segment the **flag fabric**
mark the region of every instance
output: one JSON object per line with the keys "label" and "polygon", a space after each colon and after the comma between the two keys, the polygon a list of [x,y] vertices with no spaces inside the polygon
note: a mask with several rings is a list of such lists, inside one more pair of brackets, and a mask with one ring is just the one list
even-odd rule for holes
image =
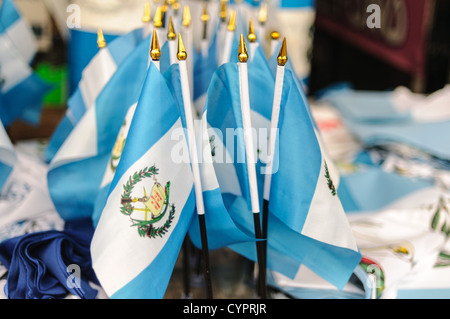
{"label": "flag fabric", "polygon": [[156,299],[163,298],[174,266],[192,218],[195,205],[195,199],[192,173],[189,161],[177,160],[176,155],[179,150],[188,150],[182,121],[176,101],[172,94],[167,81],[153,63],[150,63],[147,75],[130,127],[124,149],[111,185],[107,201],[95,231],[91,246],[91,252],[94,270],[107,295],[112,298],[147,298]]}
{"label": "flag fabric", "polygon": [[44,96],[48,93],[51,87],[42,80],[33,70],[29,64],[34,56],[36,50],[33,46],[34,39],[31,30],[14,6],[14,3],[9,0],[4,0],[0,9],[0,77],[2,101],[0,111],[0,117],[5,127],[10,126],[15,120],[20,119],[34,125],[39,123],[41,110]]}
{"label": "flag fabric", "polygon": [[218,68],[218,64],[216,52],[216,41],[217,37],[214,36],[209,46],[208,55],[206,56],[200,53],[195,54],[194,58],[193,69],[193,97],[194,104],[197,115],[202,115],[206,99],[206,95],[212,77],[214,73]]}
{"label": "flag fabric", "polygon": [[[106,201],[110,185],[113,178],[125,144],[129,129],[137,104],[137,99],[129,108],[126,114],[123,122],[118,134],[114,145],[110,153],[110,157],[109,162],[105,169],[103,177],[100,184],[94,205],[94,209],[92,215],[92,221],[96,227],[97,224]],[[161,49],[160,72],[164,74],[170,67],[168,44],[167,40]],[[176,85],[178,92],[172,92],[175,94],[181,94],[181,88]],[[182,102],[181,97],[177,101]],[[169,74],[174,73],[171,70]]]}
{"label": "flag fabric", "polygon": [[[249,193],[242,126],[240,94],[238,67],[233,57],[233,62],[223,64],[213,75],[207,94],[207,99],[200,126],[198,140],[198,148],[202,177],[203,193],[205,204],[205,213],[206,227],[208,231],[208,245],[212,250],[238,243],[249,242],[253,250],[255,239],[252,213],[249,207]],[[269,118],[271,113],[272,97],[267,98],[273,91],[274,81],[262,51],[259,49],[255,51],[255,58],[248,64],[249,90],[251,109],[251,121],[256,133],[266,132],[270,126]],[[260,139],[255,144],[261,145],[260,156],[256,164],[258,173],[261,168],[265,159],[264,141],[268,136],[264,134],[256,134]],[[193,223],[190,230],[190,237],[196,247],[201,247],[198,225]],[[258,174],[258,185],[262,194],[262,175]]]}
{"label": "flag fabric", "polygon": [[5,33],[11,41],[13,46],[17,49],[18,54],[25,63],[30,65],[37,52],[37,44],[32,30],[28,22],[21,15],[13,0],[4,0],[0,9],[0,33]]}
{"label": "flag fabric", "polygon": [[[344,287],[361,258],[360,254],[341,203],[336,191],[338,183],[338,176],[322,145],[320,137],[301,88],[292,71],[286,67],[282,84],[282,92],[278,128],[278,137],[275,150],[277,162],[277,171],[272,174],[269,201],[269,222],[268,245],[273,245],[292,258],[300,262],[320,276],[339,288]],[[334,265],[330,270],[330,263]],[[299,244],[292,245],[293,241]]]}
{"label": "flag fabric", "polygon": [[68,100],[68,108],[64,116],[52,135],[45,152],[44,157],[47,162],[50,162],[67,137],[89,108],[93,106],[97,98],[108,82],[121,64],[142,41],[142,29],[138,28],[116,38],[105,47],[100,49],[87,65],[82,72],[81,78],[75,91]]}
{"label": "flag fabric", "polygon": [[[293,278],[302,264],[338,287],[344,287],[361,258],[340,201],[334,191],[335,172],[331,171],[332,163],[328,161],[324,152],[309,110],[299,86],[290,70],[286,70],[284,79],[278,139],[278,169],[272,177],[272,184],[269,205],[269,230],[267,242],[267,264],[269,268]],[[216,101],[208,100],[208,113],[216,106],[216,121],[212,118],[209,124],[216,128],[236,127],[232,111],[220,111],[219,105],[238,103],[239,89],[236,77],[237,70],[234,64],[226,64],[217,71],[209,90],[218,92]],[[248,188],[242,181],[238,187],[231,187],[232,192],[223,195],[225,204],[234,221],[242,228],[251,231],[252,220],[246,196]],[[257,262],[255,245],[250,243],[239,243],[228,246],[232,249]],[[235,176],[236,180],[246,181],[245,167],[235,167],[234,175],[228,173],[227,177]],[[262,188],[264,179],[260,174],[257,185]],[[268,98],[267,93],[260,96],[273,102],[273,95]],[[251,101],[252,107],[260,105]],[[329,269],[330,262],[334,265],[333,269]],[[266,112],[266,119],[271,117]]]}
{"label": "flag fabric", "polygon": [[5,129],[0,122],[0,190],[2,189],[10,175],[17,161],[17,155],[14,149],[14,147]]}
{"label": "flag fabric", "polygon": [[404,88],[398,88],[392,92],[375,92],[355,91],[348,89],[326,94],[323,98],[334,106],[339,112],[345,125],[361,144],[367,147],[394,145],[403,145],[428,154],[436,158],[447,161],[450,159],[450,153],[447,146],[450,142],[450,113],[447,108],[450,94],[450,85],[426,97],[411,93],[405,92]]}
{"label": "flag fabric", "polygon": [[149,58],[148,50],[150,46],[150,39],[146,38],[119,67],[96,100],[95,105],[88,110],[62,145],[49,165],[49,171],[47,175],[49,191],[56,208],[61,217],[66,220],[83,217],[91,217],[99,188],[115,142],[127,112],[131,105],[137,102],[144,82]]}
{"label": "flag fabric", "polygon": [[[92,287],[91,283],[97,284],[98,282],[92,269],[89,251],[89,246],[92,235],[92,227],[85,223],[75,226],[66,224],[66,229],[59,231],[55,230],[39,231],[33,232],[5,240],[0,245],[0,262],[9,269],[7,279],[4,289],[7,299],[46,299],[65,298],[70,295],[85,299],[94,299],[99,291]],[[77,278],[76,274],[83,274]]]}

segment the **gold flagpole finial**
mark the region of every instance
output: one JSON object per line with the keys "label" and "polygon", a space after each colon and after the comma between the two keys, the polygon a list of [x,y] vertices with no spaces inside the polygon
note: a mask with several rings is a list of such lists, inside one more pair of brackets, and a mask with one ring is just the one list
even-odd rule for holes
{"label": "gold flagpole finial", "polygon": [[172,5],[172,6],[173,11],[174,9],[175,15],[177,15],[181,6],[180,4],[177,0],[173,2]]}
{"label": "gold flagpole finial", "polygon": [[161,28],[163,26],[162,15],[162,7],[160,6],[158,6],[153,20],[154,26],[156,28]]}
{"label": "gold flagpole finial", "polygon": [[278,40],[280,37],[280,35],[278,31],[275,31],[271,32],[271,39],[274,40]]}
{"label": "gold flagpole finial", "polygon": [[158,41],[157,34],[156,30],[154,28],[152,38],[150,55],[153,61],[158,61],[161,55],[160,49]]}
{"label": "gold flagpole finial", "polygon": [[207,12],[207,3],[205,0],[203,8],[203,12],[201,16],[201,20],[203,23],[203,30],[202,39],[205,40],[207,39],[207,34],[208,29],[207,24],[209,20],[209,16]]}
{"label": "gold flagpole finial", "polygon": [[236,27],[236,12],[234,9],[231,13],[228,26],[227,29],[229,31],[235,31]]}
{"label": "gold flagpole finial", "polygon": [[265,23],[267,20],[267,3],[263,3],[260,8],[259,14],[258,16],[258,20],[260,23],[261,24],[265,24]]}
{"label": "gold flagpole finial", "polygon": [[257,38],[257,37],[254,31],[253,23],[251,18],[250,17],[249,24],[249,28],[248,39],[250,43],[252,43],[256,42]]}
{"label": "gold flagpole finial", "polygon": [[184,61],[187,59],[187,55],[182,38],[180,33],[178,33],[178,48],[177,57],[179,61]]}
{"label": "gold flagpole finial", "polygon": [[201,17],[201,21],[205,22],[209,21],[209,16],[207,12],[207,3],[205,0],[203,7],[203,11]]}
{"label": "gold flagpole finial", "polygon": [[288,60],[287,53],[286,38],[284,38],[282,44],[281,48],[280,49],[279,54],[277,58],[278,65],[281,66],[285,66]]}
{"label": "gold flagpole finial", "polygon": [[98,48],[102,48],[106,47],[106,43],[102,29],[98,29],[97,35],[97,40]]}
{"label": "gold flagpole finial", "polygon": [[165,13],[167,12],[168,8],[168,0],[165,0],[163,5],[162,6],[162,12]]}
{"label": "gold flagpole finial", "polygon": [[227,0],[221,0],[221,6],[219,16],[222,23],[224,23],[226,22],[227,14]]}
{"label": "gold flagpole finial", "polygon": [[144,14],[142,20],[143,22],[147,23],[151,22],[151,14],[150,3],[147,1],[145,4],[144,10]]}
{"label": "gold flagpole finial", "polygon": [[238,53],[238,58],[239,62],[244,63],[246,63],[248,59],[248,56],[247,49],[243,34],[242,35],[241,33],[240,38]]}
{"label": "gold flagpole finial", "polygon": [[191,18],[190,9],[188,5],[184,5],[183,10],[182,26],[189,27],[191,22]]}
{"label": "gold flagpole finial", "polygon": [[176,35],[173,24],[172,17],[170,16],[169,20],[169,24],[167,36],[168,40],[174,40],[176,39]]}

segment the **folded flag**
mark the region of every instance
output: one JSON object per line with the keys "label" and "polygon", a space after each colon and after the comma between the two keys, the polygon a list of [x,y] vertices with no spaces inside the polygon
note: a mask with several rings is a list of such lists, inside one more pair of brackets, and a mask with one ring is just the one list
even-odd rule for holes
{"label": "folded flag", "polygon": [[444,160],[450,160],[450,153],[447,146],[450,142],[450,118],[448,110],[449,91],[448,87],[431,94],[428,98],[414,96],[413,94],[405,94],[404,90],[397,89],[392,92],[362,92],[346,90],[327,94],[323,97],[339,110],[344,123],[351,133],[366,147],[381,146],[392,144],[405,145]]}
{"label": "folded flag", "polygon": [[142,41],[142,29],[138,28],[116,38],[110,43],[106,43],[102,32],[99,29],[98,38],[98,44],[99,50],[82,72],[81,78],[75,91],[68,100],[68,108],[63,118],[52,135],[49,142],[44,155],[46,161],[50,162],[67,137],[89,108],[94,106],[97,98],[108,82],[117,70],[119,66]]}
{"label": "folded flag", "polygon": [[91,216],[98,191],[115,142],[127,112],[131,105],[135,104],[139,97],[145,78],[149,57],[150,39],[146,38],[130,55],[119,67],[97,99],[94,106],[88,110],[58,151],[49,165],[49,170],[47,177],[50,194],[58,212],[64,220]]}
{"label": "folded flag", "polygon": [[84,226],[82,230],[67,229],[63,231],[52,230],[27,234],[9,239],[0,244],[0,261],[8,270],[7,281],[5,287],[5,293],[8,299],[46,299],[65,298],[69,293],[80,298],[91,299],[96,298],[97,290],[91,287],[90,282],[98,283],[92,269],[89,251],[89,246],[92,234],[92,229]]}
{"label": "folded flag", "polygon": [[156,299],[163,298],[174,266],[192,218],[195,205],[195,199],[192,174],[189,161],[179,161],[174,158],[174,152],[180,149],[188,150],[182,121],[178,107],[165,79],[155,65],[151,62],[147,75],[129,130],[127,139],[115,174],[111,185],[107,201],[96,228],[91,246],[91,253],[95,272],[106,294],[112,298],[149,298]]}
{"label": "folded flag", "polygon": [[388,172],[377,166],[369,166],[352,173],[341,174],[341,178],[339,186],[337,190],[343,206],[346,213],[367,212],[379,210],[407,195],[430,187],[434,184],[431,181],[409,178],[393,172]]}
{"label": "folded flag", "polygon": [[[35,51],[32,47],[33,40],[31,30],[27,29],[27,25],[16,10],[13,3],[9,0],[4,0],[0,9],[0,80],[2,101],[0,111],[0,117],[5,127],[10,126],[15,120],[20,119],[35,125],[39,124],[41,110],[44,96],[49,92],[50,86],[44,82],[33,70],[28,63],[34,55]],[[26,43],[22,44],[23,41],[30,41],[30,44]]]}

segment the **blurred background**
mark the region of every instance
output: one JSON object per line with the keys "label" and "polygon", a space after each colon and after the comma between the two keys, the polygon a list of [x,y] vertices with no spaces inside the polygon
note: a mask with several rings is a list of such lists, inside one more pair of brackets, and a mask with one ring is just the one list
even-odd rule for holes
{"label": "blurred background", "polygon": [[[277,29],[288,41],[288,51],[295,70],[303,80],[310,96],[331,85],[338,83],[347,83],[357,90],[389,90],[402,85],[417,93],[431,93],[445,86],[450,77],[450,2],[445,0],[338,0],[271,0],[269,6],[266,32]],[[103,28],[107,42],[141,25],[145,0],[16,0],[17,5],[32,27],[37,39],[39,52],[33,63],[33,67],[44,80],[54,85],[54,89],[45,97],[41,121],[37,127],[19,121],[8,129],[12,140],[49,137],[63,115],[67,99],[76,87],[83,69],[98,50],[96,44],[97,28]],[[199,20],[202,1],[190,0],[193,25]],[[369,10],[369,5],[378,5],[380,12]],[[159,5],[161,1],[152,1],[153,6]],[[256,7],[260,1],[253,0]]]}

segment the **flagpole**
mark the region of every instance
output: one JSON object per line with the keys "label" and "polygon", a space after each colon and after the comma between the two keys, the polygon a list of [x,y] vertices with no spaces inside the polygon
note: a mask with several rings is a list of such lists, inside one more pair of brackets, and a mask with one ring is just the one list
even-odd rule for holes
{"label": "flagpole", "polygon": [[[162,34],[161,34],[163,26],[162,13],[162,7],[160,6],[158,6],[155,14],[153,19],[154,29],[156,31],[158,39],[163,39]],[[162,45],[164,43],[161,43],[161,47]]]}
{"label": "flagpole", "polygon": [[279,44],[279,40],[280,36],[279,32],[275,31],[274,31],[272,32],[271,33],[270,51],[270,56],[272,56],[275,52]]}
{"label": "flagpole", "polygon": [[193,107],[192,109],[187,67],[186,62],[187,56],[180,32],[178,35],[178,51],[177,56],[180,69],[180,76],[184,109],[185,113],[189,148],[193,175],[197,213],[199,220],[203,255],[205,266],[204,273],[206,282],[207,294],[209,300],[213,298],[209,258],[209,250],[208,246],[203,197],[203,193],[201,181],[199,164],[194,127],[193,116]]}
{"label": "flagpole", "polygon": [[216,50],[217,60],[220,61],[221,56],[220,52],[221,45],[224,39],[225,34],[227,29],[227,22],[226,24],[227,16],[227,6],[228,0],[220,0],[220,10],[219,15],[220,21],[218,33],[216,43]]}
{"label": "flagpole", "polygon": [[265,246],[264,250],[267,251],[268,226],[269,204],[271,182],[271,178],[274,171],[274,162],[275,146],[278,134],[278,126],[279,116],[283,86],[285,69],[285,65],[287,62],[287,57],[286,40],[284,37],[277,61],[278,62],[276,75],[274,95],[271,119],[271,127],[269,139],[268,161],[266,166],[263,195],[263,237],[265,240]]}
{"label": "flagpole", "polygon": [[[188,5],[184,5],[183,9],[183,13],[181,27],[182,34],[185,40],[185,46],[187,54],[192,54],[194,49],[193,45],[193,41],[191,23],[191,18],[190,9]],[[188,59],[187,64],[190,86],[191,96],[192,98],[194,93],[193,88],[193,59]]]}
{"label": "flagpole", "polygon": [[143,25],[143,39],[147,38],[152,32],[151,18],[151,14],[150,3],[147,1],[145,4],[144,11],[144,15],[142,19]]}
{"label": "flagpole", "polygon": [[204,58],[208,57],[208,26],[209,16],[207,12],[207,3],[205,0],[203,8],[203,12],[201,16],[202,26],[203,28],[202,33],[201,44],[200,42],[201,47],[201,51],[202,55]]}
{"label": "flagpole", "polygon": [[159,71],[160,69],[160,63],[159,59],[161,55],[161,53],[159,43],[158,41],[157,30],[155,29],[154,28],[152,37],[150,55],[151,59],[149,59],[149,64],[153,62],[157,68]]}
{"label": "flagpole", "polygon": [[253,214],[257,249],[257,255],[259,270],[258,290],[260,298],[265,299],[266,297],[266,276],[263,259],[263,242],[259,240],[262,239],[260,213],[258,187],[257,188],[256,166],[255,167],[256,162],[254,150],[250,109],[249,89],[248,80],[248,69],[247,67],[248,55],[243,35],[241,33],[240,38],[238,60],[240,87],[241,109],[244,133],[248,178],[250,193],[251,209]]}
{"label": "flagpole", "polygon": [[236,12],[234,9],[231,13],[228,26],[227,25],[227,30],[225,34],[224,44],[224,48],[221,54],[220,55],[219,66],[225,63],[229,62],[230,59],[233,40],[236,27]]}
{"label": "flagpole", "polygon": [[167,39],[169,42],[169,47],[170,65],[171,65],[176,62],[177,52],[176,35],[173,24],[172,16],[170,16],[169,21],[169,25],[167,35]]}
{"label": "flagpole", "polygon": [[250,17],[249,24],[249,29],[248,36],[250,52],[250,57],[249,55],[250,61],[252,61],[255,54],[255,52],[259,44],[257,42],[257,36],[254,30],[252,19]]}
{"label": "flagpole", "polygon": [[258,16],[258,23],[259,21],[258,28],[258,32],[257,30],[258,35],[260,38],[264,38],[265,37],[264,32],[265,34],[265,25],[267,21],[267,10],[268,10],[266,1],[261,5]]}

